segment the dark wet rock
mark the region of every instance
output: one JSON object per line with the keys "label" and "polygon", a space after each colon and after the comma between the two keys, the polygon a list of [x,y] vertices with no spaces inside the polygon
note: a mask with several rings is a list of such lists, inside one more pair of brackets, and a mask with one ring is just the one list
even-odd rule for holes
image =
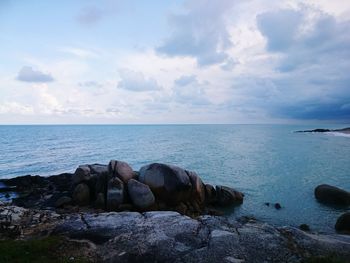
{"label": "dark wet rock", "polygon": [[84,206],[88,205],[90,202],[90,190],[87,184],[83,183],[79,183],[74,189],[72,196],[74,203],[79,205]]}
{"label": "dark wet rock", "polygon": [[90,170],[92,174],[101,174],[108,173],[108,165],[98,164],[91,164],[93,165],[89,165]]}
{"label": "dark wet rock", "polygon": [[270,203],[268,202],[263,203],[267,206],[270,206]]}
{"label": "dark wet rock", "polygon": [[301,224],[299,227],[300,230],[307,231],[307,232],[311,230],[310,229],[309,225],[305,224]]}
{"label": "dark wet rock", "polygon": [[82,182],[84,182],[90,180],[91,176],[91,171],[88,165],[80,165],[76,170],[74,174],[72,180],[73,178],[73,184],[78,184]]}
{"label": "dark wet rock", "polygon": [[232,188],[224,186],[216,186],[216,190],[217,200],[218,205],[223,206],[231,205],[240,204],[243,202],[243,195],[242,193],[237,191]]}
{"label": "dark wet rock", "polygon": [[145,166],[140,169],[139,181],[149,186],[154,194],[155,194],[156,198],[165,202],[170,205],[176,205],[184,201],[188,200],[191,195],[191,191],[192,187],[189,177],[185,170],[179,167],[172,165],[161,164],[157,163],[155,163]]}
{"label": "dark wet rock", "polygon": [[203,207],[205,203],[205,186],[202,180],[201,179],[195,172],[191,171],[186,171],[186,172],[189,177],[192,187],[192,197],[191,199],[195,201],[201,206]]}
{"label": "dark wet rock", "polygon": [[68,205],[72,203],[72,198],[68,196],[64,196],[60,197],[59,199],[57,199],[55,203],[55,207],[59,208],[61,207],[65,207],[63,206]]}
{"label": "dark wet rock", "polygon": [[343,233],[348,234],[350,235],[350,212],[347,212],[343,214],[337,219],[335,226],[335,229],[339,232]]}
{"label": "dark wet rock", "polygon": [[118,209],[119,205],[123,203],[124,199],[124,184],[119,178],[115,177],[109,180],[108,185],[106,197],[106,205],[108,210],[110,211],[114,211]]}
{"label": "dark wet rock", "polygon": [[316,199],[320,202],[328,204],[340,205],[344,205],[346,206],[350,205],[350,193],[344,190],[330,185],[324,184],[323,184],[316,187],[314,192]]}
{"label": "dark wet rock", "polygon": [[108,169],[108,170],[111,176],[113,177],[117,177],[123,181],[125,183],[126,183],[131,179],[134,177],[134,173],[130,165],[122,161],[112,160],[109,162]]}
{"label": "dark wet rock", "polygon": [[106,207],[105,199],[105,195],[103,193],[99,193],[98,192],[97,197],[95,201],[95,208],[101,209],[105,209]]}
{"label": "dark wet rock", "polygon": [[155,198],[153,194],[148,185],[146,185],[133,179],[130,179],[127,184],[128,192],[131,200],[134,205],[138,208],[142,209],[146,209],[154,205],[155,201]]}
{"label": "dark wet rock", "polygon": [[209,204],[213,204],[217,202],[217,196],[215,187],[209,184],[205,184],[205,195],[206,203]]}
{"label": "dark wet rock", "polygon": [[275,203],[274,206],[275,209],[279,210],[283,207],[278,203]]}

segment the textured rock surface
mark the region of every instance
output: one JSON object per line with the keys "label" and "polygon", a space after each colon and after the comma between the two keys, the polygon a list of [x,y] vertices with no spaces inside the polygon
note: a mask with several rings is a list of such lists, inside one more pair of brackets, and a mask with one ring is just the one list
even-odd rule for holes
{"label": "textured rock surface", "polygon": [[350,205],[350,193],[344,190],[330,185],[323,184],[318,186],[317,186],[314,191],[316,199],[321,202],[326,203],[340,205]]}
{"label": "textured rock surface", "polygon": [[224,206],[232,204],[241,204],[243,201],[243,194],[231,188],[224,186],[216,186],[216,190],[217,202],[219,205]]}
{"label": "textured rock surface", "polygon": [[339,232],[343,232],[349,234],[350,234],[350,212],[345,212],[347,213],[342,214],[337,220],[335,227],[335,229]]}
{"label": "textured rock surface", "polygon": [[75,188],[72,195],[73,199],[73,201],[77,204],[82,206],[87,205],[90,203],[90,190],[87,184],[83,183],[79,183]]}
{"label": "textured rock surface", "polygon": [[127,184],[128,190],[129,195],[132,202],[135,206],[139,208],[144,209],[151,207],[155,202],[155,198],[152,192],[148,186],[136,180],[132,179],[130,179]]}
{"label": "textured rock surface", "polygon": [[122,204],[124,200],[124,185],[122,181],[118,178],[116,177],[111,179],[110,179],[108,183],[107,194],[107,209],[110,210],[117,210],[120,204]]}
{"label": "textured rock surface", "polygon": [[126,162],[114,160],[112,160],[109,162],[108,169],[109,173],[114,177],[116,176],[117,177],[123,181],[125,184],[126,182],[134,177],[134,173],[131,167]]}
{"label": "textured rock surface", "polygon": [[99,245],[98,250],[104,262],[241,262],[299,262],[303,259],[312,256],[328,255],[334,253],[345,258],[350,258],[350,237],[339,235],[320,235],[310,234],[294,228],[288,227],[276,228],[264,223],[253,221],[241,222],[229,220],[221,217],[205,216],[200,217],[196,220],[179,214],[175,212],[147,212],[142,214],[135,212],[124,212],[118,213],[112,212],[95,215],[89,214],[73,216],[57,226],[55,232],[63,234],[76,239],[87,239]]}

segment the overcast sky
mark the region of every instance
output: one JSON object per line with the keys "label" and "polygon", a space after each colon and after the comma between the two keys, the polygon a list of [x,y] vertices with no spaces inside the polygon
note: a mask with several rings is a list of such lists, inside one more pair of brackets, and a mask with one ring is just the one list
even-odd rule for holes
{"label": "overcast sky", "polygon": [[0,0],[0,124],[37,123],[239,123],[283,123],[350,122],[350,1],[338,0],[218,0],[158,1],[114,0],[64,0],[56,1],[34,0]]}

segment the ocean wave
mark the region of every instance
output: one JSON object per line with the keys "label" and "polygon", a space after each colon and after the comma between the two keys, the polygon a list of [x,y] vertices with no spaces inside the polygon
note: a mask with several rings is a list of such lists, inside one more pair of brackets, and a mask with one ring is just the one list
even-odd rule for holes
{"label": "ocean wave", "polygon": [[350,134],[339,132],[327,132],[325,133],[330,135],[337,136],[346,137],[350,138]]}

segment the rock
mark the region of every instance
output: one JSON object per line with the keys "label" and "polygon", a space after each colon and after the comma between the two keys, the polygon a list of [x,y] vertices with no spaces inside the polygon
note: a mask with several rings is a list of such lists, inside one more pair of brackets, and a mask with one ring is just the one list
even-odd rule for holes
{"label": "rock", "polygon": [[119,178],[115,177],[111,179],[110,179],[108,183],[107,194],[107,199],[106,201],[107,209],[111,211],[114,211],[118,209],[119,205],[123,203],[124,199],[124,184]]}
{"label": "rock", "polygon": [[205,186],[205,195],[206,203],[209,204],[213,204],[217,202],[217,197],[215,187],[211,186],[213,185],[207,184]]}
{"label": "rock", "polygon": [[78,205],[84,206],[89,204],[90,202],[90,190],[88,186],[84,183],[80,183],[75,187],[72,195],[73,199],[74,202]]}
{"label": "rock", "polygon": [[216,186],[217,201],[218,205],[223,206],[238,204],[244,203],[243,202],[243,194],[229,187],[223,186]]}
{"label": "rock", "polygon": [[186,172],[189,177],[192,187],[192,200],[197,201],[197,202],[200,206],[204,206],[205,200],[205,186],[203,183],[201,179],[195,172],[191,171],[186,171]]}
{"label": "rock", "polygon": [[132,202],[136,207],[142,209],[146,209],[152,206],[155,202],[155,198],[153,194],[148,185],[146,185],[133,179],[130,179],[127,184],[128,190],[129,195]]}
{"label": "rock", "polygon": [[282,208],[280,204],[279,203],[275,203],[274,205],[275,209],[280,210]]}
{"label": "rock", "polygon": [[98,164],[91,164],[93,165],[89,165],[90,170],[92,174],[101,174],[108,173],[108,165]]}
{"label": "rock", "polygon": [[304,231],[309,232],[310,230],[310,229],[309,225],[305,224],[302,224],[299,226],[299,230],[300,229]]}
{"label": "rock", "polygon": [[263,203],[266,205],[264,206],[270,206],[270,203],[268,202]]}
{"label": "rock", "polygon": [[345,212],[347,213],[342,214],[337,220],[335,227],[335,229],[339,232],[343,233],[350,234],[350,212]]}
{"label": "rock", "polygon": [[60,197],[57,201],[56,199],[55,206],[55,207],[59,208],[72,203],[72,198],[67,196],[64,196]]}
{"label": "rock", "polygon": [[140,170],[139,181],[149,186],[156,197],[158,199],[165,202],[170,205],[176,205],[184,201],[188,201],[191,195],[192,186],[188,175],[185,170],[177,166],[155,163],[149,165],[143,166]]}
{"label": "rock", "polygon": [[346,191],[336,187],[330,185],[324,184],[320,185],[315,188],[315,196],[318,201],[324,203],[339,205],[343,205],[347,206],[350,205],[350,193]]}
{"label": "rock", "polygon": [[78,184],[82,182],[87,181],[90,179],[91,175],[91,171],[88,165],[82,165],[78,167],[75,172],[72,179],[74,184]]}
{"label": "rock", "polygon": [[105,209],[105,197],[103,193],[99,193],[98,192],[97,197],[95,201],[95,207],[101,209]]}
{"label": "rock", "polygon": [[108,170],[110,174],[113,177],[117,177],[123,181],[125,184],[126,182],[134,177],[134,173],[131,167],[126,162],[114,160],[109,161]]}

